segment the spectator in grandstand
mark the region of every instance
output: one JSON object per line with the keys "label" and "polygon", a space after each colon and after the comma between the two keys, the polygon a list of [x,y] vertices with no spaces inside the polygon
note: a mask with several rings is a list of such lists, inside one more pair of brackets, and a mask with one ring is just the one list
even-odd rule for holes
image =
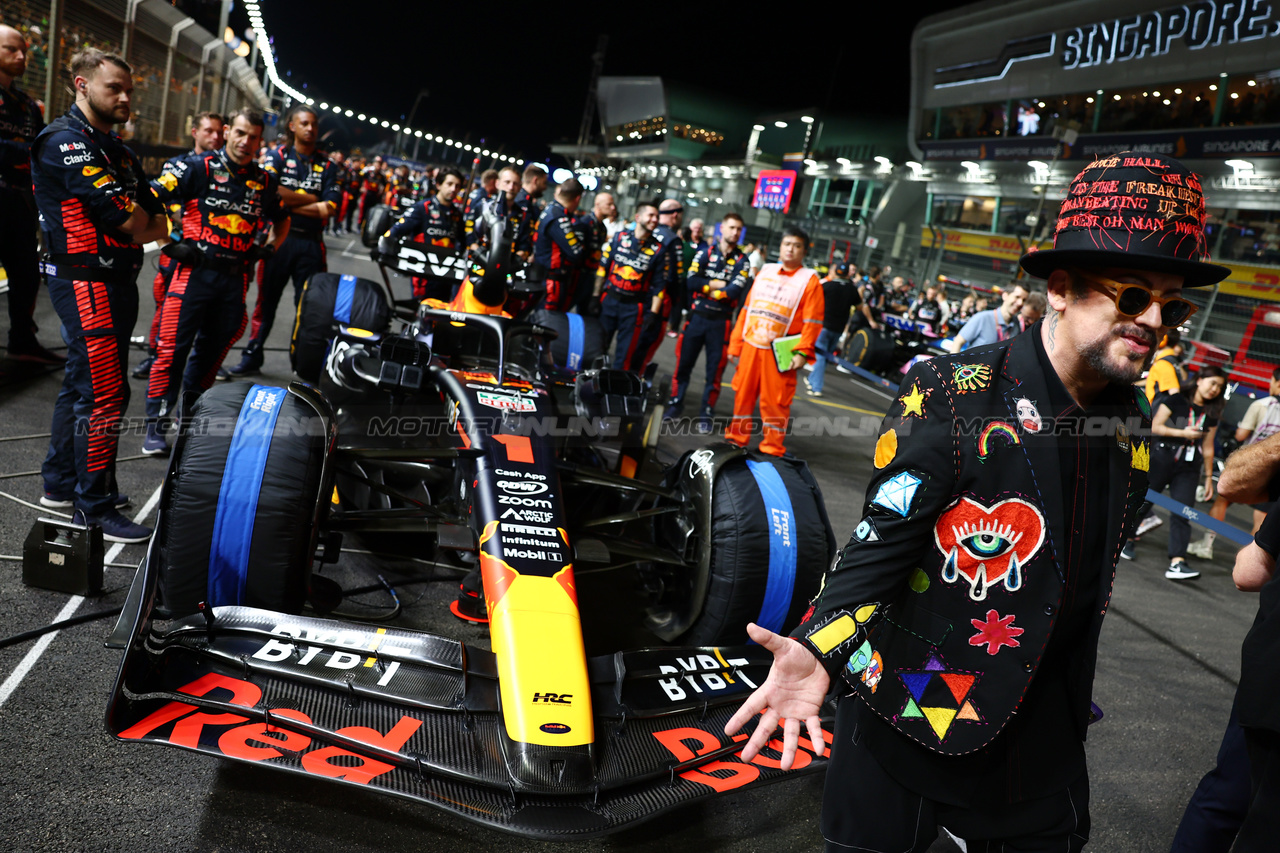
{"label": "spectator in grandstand", "polygon": [[[785,454],[784,440],[796,386],[797,371],[814,356],[817,339],[823,327],[825,305],[819,275],[802,264],[811,245],[808,233],[789,225],[783,231],[778,263],[766,265],[754,283],[737,319],[730,339],[729,358],[739,365],[731,385],[735,393],[733,418],[725,434],[726,441],[745,447],[750,440],[753,414],[758,404],[764,432],[758,449],[763,453],[780,456]],[[782,365],[774,343],[780,338],[792,338],[790,347],[782,350]],[[789,360],[784,357],[788,350],[792,353]]]}
{"label": "spectator in grandstand", "polygon": [[[1169,488],[1170,496],[1183,505],[1194,506],[1198,484],[1202,476],[1205,500],[1213,498],[1214,439],[1223,407],[1221,398],[1226,382],[1223,370],[1209,365],[1177,391],[1166,394],[1153,408],[1152,425],[1153,445],[1150,451],[1149,486],[1157,493]],[[1172,513],[1168,543],[1169,566],[1164,576],[1171,580],[1195,579],[1200,573],[1191,569],[1186,560],[1190,531],[1189,521],[1179,513]],[[1135,559],[1137,536],[1127,541],[1121,553],[1122,558]],[[1149,501],[1138,516],[1145,516],[1150,509]]]}
{"label": "spectator in grandstand", "polygon": [[997,308],[976,313],[965,325],[951,343],[950,352],[959,352],[966,348],[980,346],[1001,341],[1018,334],[1022,329],[1018,321],[1018,315],[1029,293],[1027,287],[1019,282],[1013,282],[1001,291],[1001,305]]}
{"label": "spectator in grandstand", "polygon": [[128,502],[117,490],[115,470],[121,419],[128,406],[127,352],[138,309],[137,276],[143,260],[142,245],[163,235],[170,226],[163,206],[150,190],[137,156],[110,130],[131,115],[132,69],[121,57],[89,48],[72,55],[70,69],[76,103],[41,132],[31,149],[31,177],[50,260],[44,265],[45,281],[69,348],[62,387],[54,404],[49,451],[42,467],[45,494],[41,505],[53,508],[73,508],[89,522],[100,525],[107,541],[133,543],[146,541],[153,531],[124,517],[118,509]]}
{"label": "spectator in grandstand", "polygon": [[[1254,400],[1250,405],[1235,430],[1234,439],[1241,446],[1252,445],[1280,432],[1280,368],[1276,368],[1270,379],[1268,396]],[[1188,545],[1187,554],[1203,559],[1212,559],[1216,532],[1207,529],[1201,539]],[[1219,491],[1210,513],[1213,518],[1222,521],[1231,502]],[[1253,505],[1253,529],[1256,533],[1271,508],[1271,504],[1267,502]]]}
{"label": "spectator in grandstand", "polygon": [[57,366],[65,364],[66,358],[50,351],[37,341],[34,314],[40,282],[37,260],[38,254],[36,208],[32,192],[30,145],[45,126],[40,106],[15,83],[27,70],[28,44],[21,32],[11,26],[0,26],[0,260],[8,279],[8,311],[9,315],[8,356],[13,359]]}
{"label": "spectator in grandstand", "polygon": [[857,287],[850,278],[853,266],[845,261],[840,261],[832,269],[830,278],[822,284],[824,303],[824,313],[823,326],[815,345],[815,354],[810,375],[804,379],[809,396],[822,398],[827,362],[835,358],[835,351],[840,343],[842,334],[852,319],[854,311],[861,313],[864,306]]}

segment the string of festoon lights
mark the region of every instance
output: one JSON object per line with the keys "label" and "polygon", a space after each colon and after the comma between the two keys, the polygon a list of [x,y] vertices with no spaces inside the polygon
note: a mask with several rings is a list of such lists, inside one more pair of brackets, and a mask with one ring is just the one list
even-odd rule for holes
{"label": "string of festoon lights", "polygon": [[245,0],[244,5],[255,33],[260,52],[264,60],[269,77],[276,87],[287,94],[296,101],[330,112],[387,129],[405,136],[438,143],[480,156],[522,166],[526,164],[524,160],[495,152],[481,147],[416,129],[337,105],[324,102],[317,104],[315,100],[286,83],[278,72],[272,48],[263,22],[259,0]]}

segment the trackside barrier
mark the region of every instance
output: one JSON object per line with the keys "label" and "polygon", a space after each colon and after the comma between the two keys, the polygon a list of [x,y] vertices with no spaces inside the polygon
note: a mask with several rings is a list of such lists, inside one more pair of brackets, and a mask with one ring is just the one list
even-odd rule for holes
{"label": "trackside barrier", "polygon": [[897,383],[875,374],[849,362],[843,359],[837,357],[833,359],[829,359],[858,377],[865,379],[891,391],[896,391],[899,387]]}
{"label": "trackside barrier", "polygon": [[1146,498],[1156,505],[1227,538],[1242,546],[1250,545],[1253,541],[1252,534],[1213,518],[1207,513],[1196,510],[1153,490],[1149,490]]}

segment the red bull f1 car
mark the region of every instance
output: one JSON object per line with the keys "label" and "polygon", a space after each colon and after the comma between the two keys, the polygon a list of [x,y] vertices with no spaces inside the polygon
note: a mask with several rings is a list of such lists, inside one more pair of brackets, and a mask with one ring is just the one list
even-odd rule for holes
{"label": "red bull f1 car", "polygon": [[[160,744],[378,790],[420,801],[491,827],[538,838],[580,838],[614,831],[693,801],[819,770],[826,764],[804,740],[794,770],[781,771],[776,750],[742,762],[743,735],[727,737],[722,728],[743,699],[766,676],[772,656],[745,639],[750,620],[781,631],[798,623],[836,549],[817,483],[802,461],[764,457],[716,442],[668,459],[658,449],[661,394],[651,376],[604,369],[598,353],[572,352],[591,339],[578,315],[480,316],[391,301],[383,284],[321,273],[307,283],[293,340],[328,335],[318,359],[294,361],[315,380],[282,387],[236,383],[212,389],[186,414],[163,491],[157,527],[113,640],[125,651],[107,711],[108,730],[120,740]],[[479,616],[488,620],[489,648],[408,628],[325,617],[316,591],[346,542],[383,537],[407,537],[420,557],[473,567],[483,582]]]}

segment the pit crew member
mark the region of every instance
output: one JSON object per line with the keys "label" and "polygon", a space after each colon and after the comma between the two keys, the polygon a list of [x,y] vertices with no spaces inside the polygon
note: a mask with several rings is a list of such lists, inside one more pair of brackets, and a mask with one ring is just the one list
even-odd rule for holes
{"label": "pit crew member", "polygon": [[616,347],[612,365],[613,369],[626,369],[636,351],[646,306],[654,313],[659,309],[662,297],[661,284],[667,280],[666,266],[670,263],[671,254],[660,251],[663,245],[654,232],[658,218],[657,206],[646,201],[636,208],[634,231],[624,230],[616,234],[604,247],[593,290],[600,308],[600,322],[605,335],[604,347],[606,352],[616,336]]}
{"label": "pit crew member", "polygon": [[551,311],[564,312],[574,305],[585,253],[588,246],[583,227],[578,218],[577,211],[584,191],[582,185],[573,177],[556,186],[554,198],[539,219],[534,247],[531,281],[543,281],[545,288],[542,306]]}
{"label": "pit crew member", "polygon": [[[189,153],[169,158],[162,167],[162,174],[172,173],[178,163],[188,156],[216,150],[222,146],[224,141],[224,120],[220,114],[209,112],[202,112],[193,119],[192,129],[193,147]],[[136,379],[147,378],[156,354],[156,339],[158,335],[162,304],[173,270],[174,260],[170,255],[162,253],[157,261],[157,273],[153,280],[153,297],[155,301],[155,309],[148,339],[148,355],[134,369],[131,375]],[[181,219],[181,206],[173,203],[168,209],[172,226],[169,234],[158,241],[161,245],[182,240]]]}
{"label": "pit crew member", "polygon": [[295,306],[304,283],[312,274],[328,270],[323,235],[324,224],[336,210],[339,199],[333,168],[325,154],[317,148],[318,116],[310,106],[296,106],[287,115],[285,144],[270,150],[264,167],[279,180],[278,192],[289,212],[291,224],[285,242],[259,269],[258,292],[252,318],[251,335],[240,362],[229,371],[234,375],[252,375],[260,372],[263,362],[263,347],[272,327],[277,306],[287,284],[292,280]]}
{"label": "pit crew member", "polygon": [[[391,226],[386,235],[393,241],[410,241],[445,250],[449,254],[457,253],[463,241],[461,214],[453,200],[463,181],[460,171],[446,166],[437,175],[437,193],[412,205],[396,223]],[[419,301],[429,298],[445,300],[450,298],[453,288],[453,279],[430,276],[413,276],[412,280],[413,296]]]}
{"label": "pit crew member", "polygon": [[100,525],[107,541],[140,542],[150,538],[151,530],[124,517],[116,507],[123,501],[116,487],[115,467],[120,421],[128,403],[127,349],[138,311],[137,277],[143,258],[142,244],[163,236],[169,225],[163,206],[150,190],[136,155],[112,131],[112,125],[128,121],[133,87],[132,69],[119,56],[88,48],[71,56],[70,70],[76,97],[74,105],[42,131],[32,146],[32,176],[35,199],[49,254],[43,266],[48,289],[69,346],[63,385],[54,404],[49,451],[42,467],[45,506],[74,507],[87,521]]}
{"label": "pit crew member", "polygon": [[676,342],[677,369],[672,381],[668,416],[679,418],[692,373],[700,351],[706,350],[706,380],[699,412],[700,428],[708,428],[719,395],[721,379],[728,356],[727,345],[737,303],[748,282],[749,262],[737,245],[744,223],[740,214],[730,212],[722,219],[718,243],[703,243],[692,258],[688,272],[687,284],[691,302],[691,314]]}
{"label": "pit crew member", "polygon": [[36,208],[33,196],[30,163],[30,145],[45,126],[41,108],[35,100],[14,85],[27,68],[28,43],[20,31],[8,26],[0,26],[0,261],[7,275],[9,287],[8,300],[9,320],[8,355],[13,359],[61,366],[66,358],[43,347],[36,338],[37,327],[33,319],[39,286]]}
{"label": "pit crew member", "polygon": [[[162,310],[156,357],[148,383],[146,406],[146,433],[141,451],[146,455],[165,455],[169,449],[161,430],[161,420],[170,417],[182,391],[182,411],[188,410],[197,396],[211,386],[221,362],[246,325],[245,295],[255,260],[280,248],[290,228],[288,214],[277,190],[276,178],[253,160],[263,132],[263,117],[248,107],[232,114],[224,149],[186,157],[152,183],[153,190],[164,203],[181,205],[183,239],[165,250],[176,262]],[[270,249],[257,245],[254,238],[264,220],[274,226]]]}
{"label": "pit crew member", "polygon": [[659,203],[659,224],[655,230],[655,235],[662,244],[662,253],[670,260],[663,265],[667,270],[668,280],[663,283],[661,303],[655,302],[655,309],[646,313],[642,325],[641,337],[629,366],[631,370],[642,372],[653,359],[662,342],[664,329],[672,316],[673,308],[683,298],[684,282],[684,244],[679,232],[683,214],[683,206],[676,199],[666,199]]}

